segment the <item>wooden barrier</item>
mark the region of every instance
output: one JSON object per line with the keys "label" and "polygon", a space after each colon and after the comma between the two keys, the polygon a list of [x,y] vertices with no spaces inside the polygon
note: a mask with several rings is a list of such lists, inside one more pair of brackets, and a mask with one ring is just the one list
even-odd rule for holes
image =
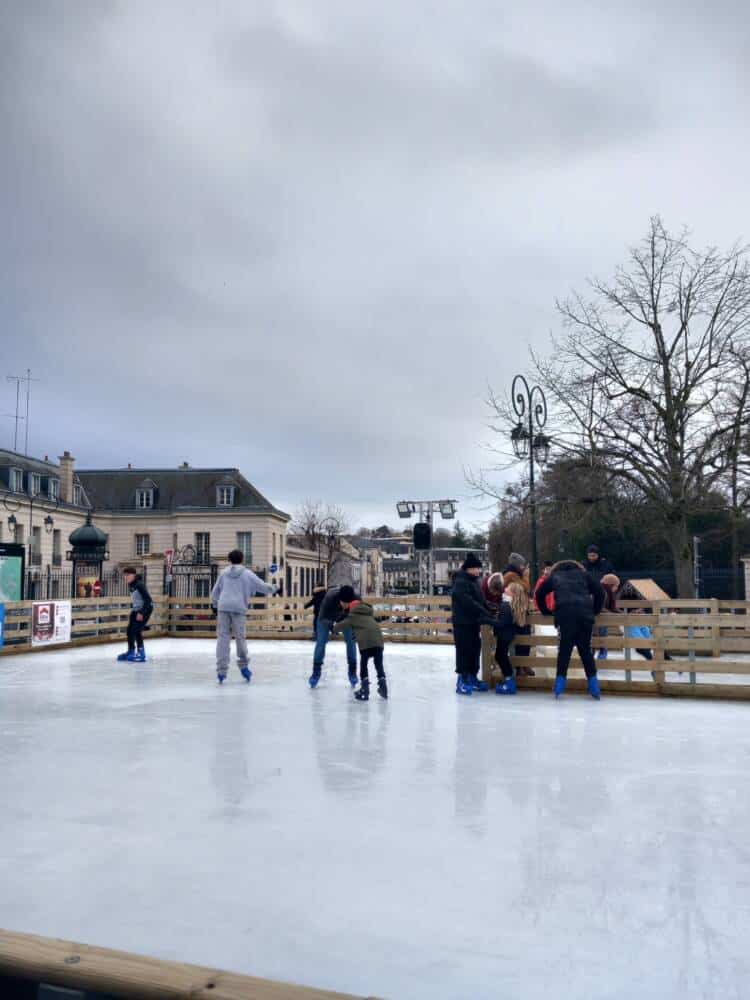
{"label": "wooden barrier", "polygon": [[132,1000],[357,1000],[352,995],[305,987],[174,962],[165,961],[77,943],[0,930],[0,995],[2,995],[2,977],[10,977],[72,989],[94,991],[99,994]]}
{"label": "wooden barrier", "polygon": [[[72,599],[71,643],[32,646],[31,631],[32,601],[6,603],[5,610],[4,644],[0,652],[4,655],[29,652],[57,650],[77,646],[116,641],[124,637],[129,615],[132,609],[130,597],[109,597],[105,598]],[[147,638],[163,637],[169,633],[169,600],[165,597],[154,599],[154,612],[148,624]]]}

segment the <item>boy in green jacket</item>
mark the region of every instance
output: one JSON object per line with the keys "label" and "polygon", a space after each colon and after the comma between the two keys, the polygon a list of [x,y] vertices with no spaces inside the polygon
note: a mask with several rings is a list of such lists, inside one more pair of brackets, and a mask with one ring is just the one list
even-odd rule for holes
{"label": "boy in green jacket", "polygon": [[368,666],[369,660],[373,659],[378,679],[378,694],[386,700],[388,696],[387,684],[383,664],[384,641],[380,627],[375,620],[373,607],[357,598],[352,587],[345,585],[340,588],[339,598],[342,609],[346,612],[346,617],[335,625],[334,632],[352,627],[360,653],[360,688],[355,693],[354,697],[361,701],[369,700],[369,683]]}

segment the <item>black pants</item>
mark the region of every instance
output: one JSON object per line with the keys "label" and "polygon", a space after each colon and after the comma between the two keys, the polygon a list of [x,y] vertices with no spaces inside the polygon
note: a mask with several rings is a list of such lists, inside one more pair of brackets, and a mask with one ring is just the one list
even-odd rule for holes
{"label": "black pants", "polygon": [[509,649],[513,640],[506,641],[498,636],[495,653],[495,660],[500,667],[505,678],[513,677],[513,669],[509,655]]}
{"label": "black pants", "polygon": [[384,652],[383,648],[376,647],[360,650],[360,680],[369,682],[368,665],[369,660],[373,659],[374,665],[378,679],[385,679],[385,674],[383,664],[383,656]]}
{"label": "black pants", "polygon": [[[516,641],[515,655],[527,657],[531,655],[531,646],[520,646]],[[528,625],[516,627],[516,631],[518,635],[531,635],[531,625]]]}
{"label": "black pants", "polygon": [[137,647],[141,650],[144,646],[143,637],[143,632],[146,622],[136,620],[136,612],[131,612],[129,618],[127,629],[127,635],[128,649],[131,651]]}
{"label": "black pants", "polygon": [[596,676],[596,667],[591,646],[593,624],[590,622],[573,620],[560,622],[560,634],[557,664],[557,677],[567,677],[567,673],[573,648],[577,648],[582,661],[587,678]]}
{"label": "black pants", "polygon": [[463,676],[478,676],[481,656],[481,643],[480,626],[476,625],[453,625],[456,661],[455,672]]}
{"label": "black pants", "polygon": [[635,651],[645,658],[648,662],[653,660],[653,652],[649,649],[636,649]]}

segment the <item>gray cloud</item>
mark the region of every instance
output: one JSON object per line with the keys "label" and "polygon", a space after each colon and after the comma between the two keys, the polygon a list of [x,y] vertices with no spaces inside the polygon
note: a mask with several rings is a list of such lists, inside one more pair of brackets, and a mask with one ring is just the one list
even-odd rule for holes
{"label": "gray cloud", "polygon": [[[307,495],[341,502],[358,516],[384,518],[401,494],[466,494],[461,467],[481,462],[486,382],[501,388],[524,363],[527,343],[543,348],[556,321],[552,302],[591,273],[607,273],[657,210],[674,226],[690,223],[701,241],[730,242],[739,236],[736,206],[744,196],[749,156],[745,124],[747,12],[727,2],[694,11],[674,5],[524,5],[475,4],[219,3],[210,9],[171,2],[5,4],[0,35],[0,106],[5,150],[0,165],[3,375],[30,365],[42,380],[34,389],[31,443],[36,454],[71,448],[85,464],[237,463],[275,501],[290,507]],[[7,385],[1,411],[12,409],[12,387]],[[465,521],[485,516],[466,503]],[[4,444],[13,426],[4,419]]]}

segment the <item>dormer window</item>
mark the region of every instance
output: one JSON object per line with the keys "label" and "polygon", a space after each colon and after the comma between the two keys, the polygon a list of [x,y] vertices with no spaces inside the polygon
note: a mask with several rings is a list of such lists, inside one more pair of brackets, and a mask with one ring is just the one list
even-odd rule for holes
{"label": "dormer window", "polygon": [[154,492],[153,488],[139,488],[136,492],[136,505],[137,509],[151,509],[154,505]]}
{"label": "dormer window", "polygon": [[9,487],[12,492],[23,492],[23,472],[21,469],[11,468],[10,470]]}
{"label": "dormer window", "polygon": [[59,500],[60,490],[60,481],[51,477],[48,481],[48,496],[50,500],[57,501]]}
{"label": "dormer window", "polygon": [[37,496],[41,494],[42,488],[42,478],[40,474],[34,473],[30,473],[30,492],[32,496]]}
{"label": "dormer window", "polygon": [[80,483],[75,483],[73,490],[73,501],[74,505],[79,506],[84,506],[83,493],[83,489]]}
{"label": "dormer window", "polygon": [[217,487],[217,498],[216,502],[218,507],[234,507],[235,487],[224,485]]}

